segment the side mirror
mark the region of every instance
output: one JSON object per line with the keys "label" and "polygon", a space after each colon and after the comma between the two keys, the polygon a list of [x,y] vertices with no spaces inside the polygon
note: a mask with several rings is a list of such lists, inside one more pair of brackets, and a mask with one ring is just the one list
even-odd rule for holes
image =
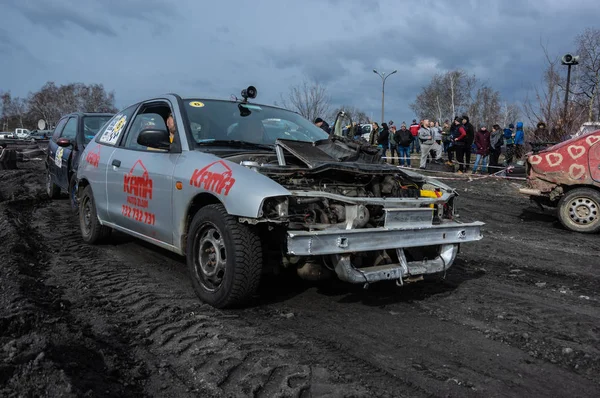
{"label": "side mirror", "polygon": [[72,145],[72,143],[70,139],[66,138],[59,138],[57,142],[57,145],[61,147],[67,147],[71,145]]}
{"label": "side mirror", "polygon": [[140,132],[137,139],[137,144],[144,146],[157,149],[169,149],[171,144],[170,141],[170,135],[167,130],[161,129],[152,128],[150,129],[145,129]]}

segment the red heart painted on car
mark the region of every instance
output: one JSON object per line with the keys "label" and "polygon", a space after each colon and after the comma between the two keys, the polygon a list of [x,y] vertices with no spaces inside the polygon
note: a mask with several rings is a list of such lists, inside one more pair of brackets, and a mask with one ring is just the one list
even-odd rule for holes
{"label": "red heart painted on car", "polygon": [[584,166],[577,164],[572,164],[569,169],[569,175],[571,178],[576,180],[580,178],[584,175],[586,170],[585,166]]}
{"label": "red heart painted on car", "polygon": [[561,154],[557,153],[551,153],[547,155],[546,156],[546,160],[551,167],[553,167],[561,164],[563,159],[563,157]]}
{"label": "red heart painted on car", "polygon": [[599,141],[600,141],[600,136],[596,135],[591,136],[586,138],[586,143],[591,146]]}
{"label": "red heart painted on car", "polygon": [[529,163],[532,165],[537,165],[541,163],[542,159],[542,157],[538,155],[532,155],[529,159]]}
{"label": "red heart painted on car", "polygon": [[576,159],[584,155],[586,151],[585,147],[576,145],[570,145],[567,150],[572,159]]}

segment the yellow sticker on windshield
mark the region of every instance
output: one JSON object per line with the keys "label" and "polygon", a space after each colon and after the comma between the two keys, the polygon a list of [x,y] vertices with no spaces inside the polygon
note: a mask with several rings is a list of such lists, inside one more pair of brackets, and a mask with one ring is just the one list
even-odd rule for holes
{"label": "yellow sticker on windshield", "polygon": [[204,107],[204,103],[199,101],[193,101],[189,103],[190,106],[195,107]]}

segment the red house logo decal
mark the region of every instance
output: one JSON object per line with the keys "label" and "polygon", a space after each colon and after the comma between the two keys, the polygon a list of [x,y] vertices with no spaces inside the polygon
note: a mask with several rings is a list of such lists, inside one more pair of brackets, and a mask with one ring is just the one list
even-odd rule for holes
{"label": "red house logo decal", "polygon": [[218,160],[201,169],[195,169],[190,180],[190,185],[197,187],[201,187],[205,190],[221,195],[227,196],[235,183],[235,180],[232,176],[232,171],[228,165],[222,160]]}
{"label": "red house logo decal", "polygon": [[88,152],[86,156],[86,161],[93,167],[98,169],[100,157],[100,145],[97,145],[95,150]]}
{"label": "red house logo decal", "polygon": [[141,160],[137,160],[132,167],[128,174],[124,175],[124,192],[129,195],[126,201],[130,204],[144,208],[148,207],[148,200],[152,200],[153,184],[152,179],[150,178],[147,170]]}

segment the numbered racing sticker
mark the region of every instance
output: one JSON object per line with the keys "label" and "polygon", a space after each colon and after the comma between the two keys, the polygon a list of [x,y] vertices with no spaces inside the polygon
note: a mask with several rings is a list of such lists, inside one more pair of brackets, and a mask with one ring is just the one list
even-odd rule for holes
{"label": "numbered racing sticker", "polygon": [[127,115],[120,115],[114,118],[104,132],[100,138],[100,142],[113,145],[117,143],[119,137],[126,123],[127,119]]}
{"label": "numbered racing sticker", "polygon": [[63,155],[64,149],[65,148],[59,147],[55,155],[55,165],[60,168],[62,165],[62,159]]}
{"label": "numbered racing sticker", "polygon": [[195,107],[204,107],[204,103],[199,101],[193,101],[189,103],[190,106]]}

